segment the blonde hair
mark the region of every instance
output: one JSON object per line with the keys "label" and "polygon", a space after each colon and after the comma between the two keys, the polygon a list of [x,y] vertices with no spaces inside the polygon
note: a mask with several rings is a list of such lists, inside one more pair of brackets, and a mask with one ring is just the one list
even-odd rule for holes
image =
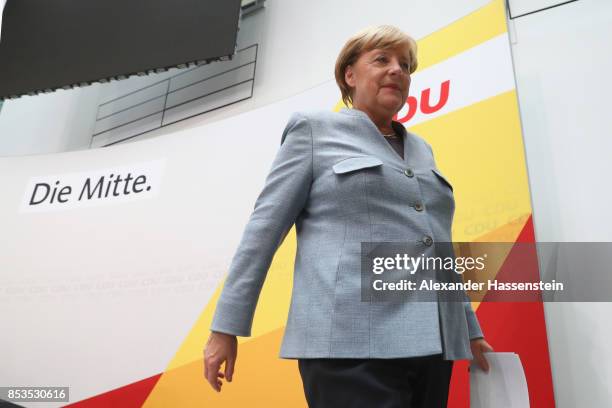
{"label": "blonde hair", "polygon": [[348,66],[355,63],[362,53],[370,51],[374,49],[390,49],[400,47],[406,47],[410,58],[410,73],[413,73],[417,68],[417,45],[415,40],[394,26],[388,25],[380,25],[378,26],[371,26],[364,29],[353,35],[345,44],[338,55],[335,66],[335,78],[342,95],[342,99],[347,106],[352,103],[352,90],[345,80],[345,71]]}

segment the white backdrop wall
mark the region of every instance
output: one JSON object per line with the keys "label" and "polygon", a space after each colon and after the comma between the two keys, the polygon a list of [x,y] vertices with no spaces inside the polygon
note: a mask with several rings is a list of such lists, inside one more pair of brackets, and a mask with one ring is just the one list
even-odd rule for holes
{"label": "white backdrop wall", "polygon": [[50,153],[88,149],[90,144],[98,98],[100,84],[95,84],[91,86],[70,90],[60,90],[52,93],[33,96],[25,96],[18,99],[4,101],[0,114],[0,157]]}
{"label": "white backdrop wall", "polygon": [[[608,75],[612,67],[606,39],[612,35],[612,4],[606,0],[581,0],[566,5],[513,20],[509,26],[514,38],[513,51],[526,150],[537,239],[541,241],[612,241],[611,217],[607,216],[612,199],[610,191],[602,188],[606,174],[612,173],[611,152],[612,119],[606,110],[608,96],[612,91]],[[438,0],[434,2],[400,1],[327,1],[267,0],[265,9],[250,16],[241,23],[238,47],[258,42],[260,46],[253,99],[153,132],[142,138],[168,133],[231,116],[290,96],[333,78],[333,61],[342,41],[357,29],[369,24],[388,23],[412,26],[412,35],[419,38],[482,6],[487,0]],[[547,320],[557,406],[611,406],[612,359],[606,347],[612,334],[609,321],[612,306],[608,304],[546,304]],[[0,116],[0,156],[58,152],[88,148],[99,95],[97,86],[5,102]],[[300,49],[301,58],[287,58],[288,50]]]}
{"label": "white backdrop wall", "polygon": [[[514,34],[513,55],[531,191],[536,237],[538,241],[563,242],[586,241],[612,241],[612,193],[607,176],[612,173],[612,117],[609,112],[612,83],[609,78],[612,67],[612,58],[609,51],[609,40],[612,36],[612,3],[607,0],[581,0],[512,20],[509,29]],[[609,351],[609,341],[612,336],[610,321],[612,305],[608,303],[546,303],[545,308],[557,407],[612,407],[612,356]],[[517,10],[528,12],[549,5],[550,1],[536,1],[529,3],[518,1]],[[610,265],[602,264],[602,273],[609,273]],[[610,256],[603,253],[602,260]]]}
{"label": "white backdrop wall", "polygon": [[[74,402],[163,372],[213,293],[226,270],[254,204],[240,198],[257,196],[279,144],[284,126],[292,111],[315,105],[334,106],[337,91],[329,87],[319,87],[272,105],[225,120],[179,132],[180,141],[167,137],[99,150],[36,156],[3,158],[0,162],[0,183],[4,191],[0,206],[0,224],[6,233],[0,232],[0,318],[6,335],[0,336],[0,383],[6,386],[62,384],[70,385],[70,401]],[[115,174],[125,179],[129,172],[133,178],[144,174],[151,192],[126,195],[123,184],[106,197],[81,200],[81,190],[90,176],[94,186],[102,175],[107,182]],[[54,187],[57,180],[58,188],[71,187],[64,204],[48,195],[45,204],[29,205],[36,183],[45,182]],[[237,135],[231,139],[218,137],[225,134]],[[234,149],[235,142],[243,148]]]}

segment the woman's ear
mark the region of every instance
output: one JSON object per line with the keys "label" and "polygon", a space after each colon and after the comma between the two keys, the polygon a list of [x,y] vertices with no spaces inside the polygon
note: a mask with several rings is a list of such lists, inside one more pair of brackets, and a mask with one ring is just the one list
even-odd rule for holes
{"label": "woman's ear", "polygon": [[353,69],[351,65],[348,65],[345,70],[344,78],[347,85],[348,85],[352,88],[355,87],[355,78]]}

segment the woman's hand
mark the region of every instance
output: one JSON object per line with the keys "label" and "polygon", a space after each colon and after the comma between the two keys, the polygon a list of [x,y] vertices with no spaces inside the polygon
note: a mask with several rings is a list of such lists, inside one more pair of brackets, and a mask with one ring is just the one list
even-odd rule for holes
{"label": "woman's hand", "polygon": [[[212,332],[207,342],[204,352],[204,376],[211,385],[217,392],[221,391],[222,382],[220,378],[226,378],[228,382],[232,381],[235,363],[237,356],[237,340],[236,336],[218,332]],[[220,372],[220,366],[225,361],[225,372]]]}
{"label": "woman's hand", "polygon": [[480,368],[486,372],[490,371],[489,370],[489,365],[487,360],[484,355],[485,352],[492,352],[493,348],[482,338],[470,340],[471,351],[473,355],[473,360],[477,363]]}

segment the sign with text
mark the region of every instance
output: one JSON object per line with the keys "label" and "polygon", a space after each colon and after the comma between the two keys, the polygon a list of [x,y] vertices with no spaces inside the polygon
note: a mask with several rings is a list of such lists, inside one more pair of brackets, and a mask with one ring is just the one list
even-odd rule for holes
{"label": "sign with text", "polygon": [[20,212],[46,211],[67,209],[129,201],[146,198],[151,198],[159,192],[165,164],[165,160],[160,160],[125,166],[108,168],[84,172],[32,177],[27,184]]}

